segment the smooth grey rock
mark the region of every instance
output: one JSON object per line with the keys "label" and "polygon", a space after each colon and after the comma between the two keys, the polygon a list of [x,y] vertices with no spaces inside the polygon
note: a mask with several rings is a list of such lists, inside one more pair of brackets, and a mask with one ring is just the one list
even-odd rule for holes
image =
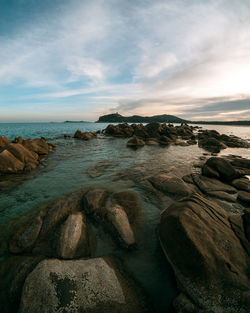
{"label": "smooth grey rock", "polygon": [[127,215],[124,209],[119,205],[113,205],[115,206],[108,207],[107,210],[107,217],[117,231],[120,237],[126,246],[130,246],[135,244],[136,243],[134,233],[129,222]]}
{"label": "smooth grey rock", "polygon": [[138,298],[134,294],[132,289],[118,272],[111,259],[107,258],[94,258],[96,259],[63,261],[55,259],[45,260],[39,263],[26,279],[23,289],[20,308],[20,313],[43,313],[47,312],[60,313],[77,313],[81,312],[90,313],[98,313],[100,312],[107,313],[111,312],[118,313],[134,313],[145,312],[140,305]]}
{"label": "smooth grey rock", "polygon": [[[87,240],[87,228],[86,221],[84,216],[81,212],[77,212],[77,213],[69,215],[67,219],[61,228],[60,238],[59,245],[59,256],[62,258],[67,259],[71,259],[75,257],[78,248],[80,244],[86,244]],[[82,251],[82,255],[84,255],[86,251]]]}

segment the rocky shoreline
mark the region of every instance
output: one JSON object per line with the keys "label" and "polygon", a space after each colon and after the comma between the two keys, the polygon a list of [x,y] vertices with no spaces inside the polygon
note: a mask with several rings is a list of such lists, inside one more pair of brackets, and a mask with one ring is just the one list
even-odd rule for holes
{"label": "rocky shoreline", "polygon": [[[221,157],[215,156],[218,152],[229,147],[249,148],[249,143],[237,137],[222,135],[215,131],[209,131],[187,125],[177,126],[156,123],[144,124],[129,124],[110,125],[102,132],[95,133],[76,131],[74,138],[88,141],[99,137],[97,136],[128,138],[127,147],[138,148],[147,145],[179,145],[183,147],[196,144],[207,151],[190,173],[181,177],[170,172],[138,173],[134,170],[117,173],[118,177],[127,177],[148,194],[148,201],[157,202],[162,210],[158,226],[159,241],[166,258],[173,270],[177,281],[179,295],[173,300],[173,312],[182,313],[248,313],[250,305],[250,183],[248,176],[250,172],[250,160],[235,156]],[[143,210],[137,192],[129,190],[116,191],[104,186],[90,186],[82,188],[50,202],[20,224],[11,237],[6,254],[0,261],[1,301],[3,305],[3,312],[99,312],[147,312],[156,313],[149,296],[122,262],[114,255],[103,255],[96,257],[95,252],[102,235],[97,236],[96,227],[109,235],[117,250],[126,250],[128,254],[141,247],[137,237],[137,231],[142,221]],[[48,155],[33,147],[48,147],[47,154],[54,147],[43,139],[11,143],[1,137],[2,149],[0,153],[26,150],[37,154],[36,163],[27,157],[23,158],[23,171],[32,169],[32,164],[38,164],[41,155]],[[111,165],[106,162],[88,170],[90,177],[97,177],[102,170]],[[165,197],[171,200],[171,205],[166,207]]]}

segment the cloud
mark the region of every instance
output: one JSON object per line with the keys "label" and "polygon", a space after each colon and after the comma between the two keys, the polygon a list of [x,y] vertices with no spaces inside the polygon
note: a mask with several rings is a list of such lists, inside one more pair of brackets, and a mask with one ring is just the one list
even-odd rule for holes
{"label": "cloud", "polygon": [[191,1],[180,0],[132,1],[98,0],[90,1],[70,0],[59,2],[52,9],[47,1],[38,19],[31,19],[25,22],[18,20],[18,24],[11,26],[11,31],[3,36],[0,32],[0,87],[1,91],[0,113],[4,103],[15,102],[17,107],[27,111],[26,101],[37,103],[41,106],[53,101],[68,113],[66,103],[70,101],[72,110],[81,107],[92,116],[102,110],[106,113],[115,110],[126,114],[130,113],[143,115],[169,113],[192,117],[217,115],[224,119],[233,116],[230,112],[238,112],[238,116],[247,114],[248,98],[250,99],[250,43],[248,39],[250,35],[250,5],[248,1],[225,0]]}

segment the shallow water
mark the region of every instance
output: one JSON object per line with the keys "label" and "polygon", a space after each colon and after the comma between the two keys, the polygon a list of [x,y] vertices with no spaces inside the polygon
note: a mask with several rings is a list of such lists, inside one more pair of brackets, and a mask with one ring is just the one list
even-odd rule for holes
{"label": "shallow water", "polygon": [[[161,211],[161,207],[157,205],[157,201],[151,201],[150,196],[141,183],[144,178],[158,172],[170,172],[182,176],[191,172],[194,163],[199,161],[200,157],[205,151],[196,146],[183,147],[179,146],[160,147],[156,146],[146,146],[140,149],[132,150],[126,147],[126,139],[100,138],[89,141],[61,138],[64,133],[72,134],[78,129],[85,131],[93,131],[105,128],[107,124],[83,123],[39,123],[37,124],[0,124],[0,134],[12,139],[20,134],[23,138],[45,136],[57,145],[55,152],[50,154],[45,167],[41,166],[37,169],[26,175],[23,181],[10,190],[1,189],[0,198],[0,204],[1,254],[5,252],[6,246],[2,241],[7,241],[13,230],[12,226],[22,215],[51,200],[85,186],[94,185],[102,185],[115,190],[131,189],[138,193],[143,209],[142,220],[136,234],[139,249],[132,251],[119,250],[109,236],[100,236],[96,256],[114,253],[121,257],[137,279],[151,296],[158,312],[166,312],[176,292],[173,274],[161,250],[157,236],[157,228]],[[222,133],[238,135],[247,140],[250,136],[250,127],[209,126],[204,128],[216,129]],[[89,175],[89,169],[101,162],[108,165],[99,176],[94,177]],[[250,149],[225,149],[221,154],[233,154],[240,155],[250,158]],[[166,207],[173,201],[166,197],[165,202]]]}

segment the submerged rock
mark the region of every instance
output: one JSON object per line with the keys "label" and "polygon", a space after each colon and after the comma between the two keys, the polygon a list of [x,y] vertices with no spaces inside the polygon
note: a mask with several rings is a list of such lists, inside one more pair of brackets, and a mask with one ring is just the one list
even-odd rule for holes
{"label": "submerged rock", "polygon": [[117,267],[110,258],[97,258],[86,260],[62,261],[54,259],[41,261],[36,267],[28,276],[24,284],[21,301],[20,313],[69,312],[102,313],[140,313],[148,311],[144,305],[142,297],[138,296],[136,288],[121,275]]}
{"label": "submerged rock", "polygon": [[[218,205],[198,195],[193,195],[192,197],[175,203],[162,212],[159,230],[160,239],[162,247],[166,256],[174,270],[180,290],[190,299],[191,305],[189,303],[182,305],[188,309],[183,312],[206,312],[217,313],[222,312],[233,313],[237,312],[244,313],[248,313],[250,305],[250,293],[249,289],[250,283],[250,244],[246,239],[240,214],[238,222],[229,219],[227,213]],[[192,305],[191,304],[195,304],[195,311]],[[183,311],[178,309],[178,313]]]}

